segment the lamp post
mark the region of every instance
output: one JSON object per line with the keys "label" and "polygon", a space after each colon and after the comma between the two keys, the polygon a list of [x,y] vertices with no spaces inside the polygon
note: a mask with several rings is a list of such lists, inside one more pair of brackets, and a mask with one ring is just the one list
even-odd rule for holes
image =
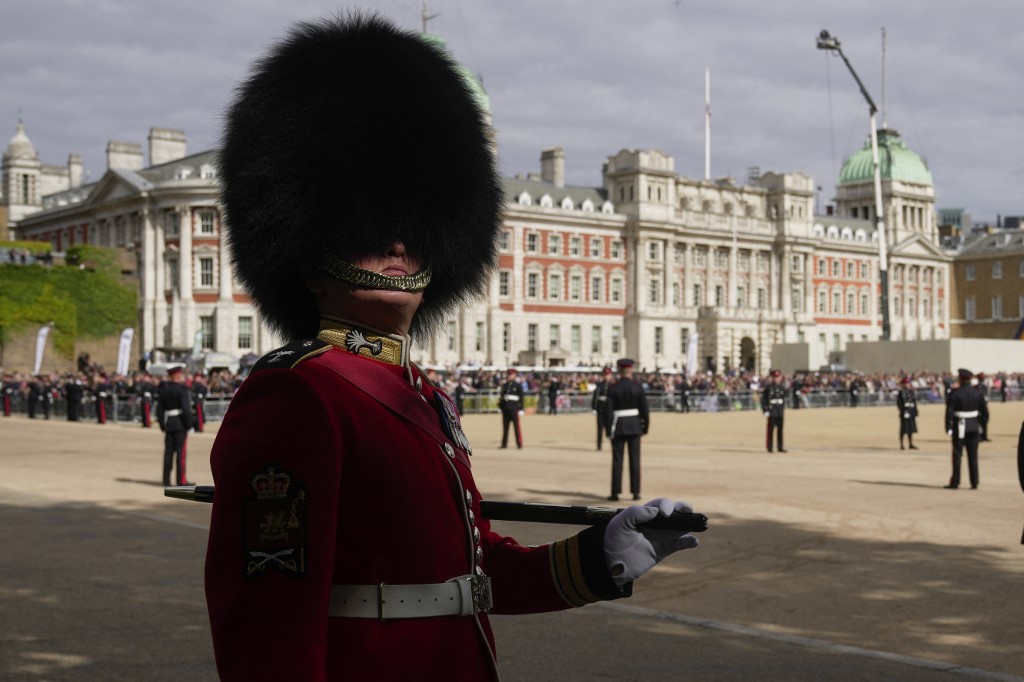
{"label": "lamp post", "polygon": [[817,39],[817,48],[838,53],[851,73],[869,106],[870,116],[870,136],[872,152],[876,224],[876,233],[878,238],[880,265],[880,283],[881,289],[880,304],[882,316],[882,340],[890,340],[890,324],[888,298],[887,241],[881,190],[881,183],[876,121],[877,107],[850,63],[841,49],[839,40],[829,34],[827,30],[822,30]]}

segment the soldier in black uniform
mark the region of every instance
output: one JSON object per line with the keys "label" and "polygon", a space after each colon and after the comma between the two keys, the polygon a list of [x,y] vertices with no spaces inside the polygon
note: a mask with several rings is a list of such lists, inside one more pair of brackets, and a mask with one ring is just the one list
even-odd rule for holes
{"label": "soldier in black uniform", "polygon": [[768,383],[762,393],[761,400],[761,408],[767,420],[766,437],[766,449],[770,454],[773,450],[773,432],[777,430],[777,450],[781,453],[787,452],[783,446],[783,422],[787,391],[781,384],[781,371],[776,369],[771,371]]}
{"label": "soldier in black uniform", "polygon": [[986,376],[984,372],[979,372],[976,376],[976,387],[981,395],[986,406],[983,418],[979,418],[980,432],[980,441],[990,442],[989,434],[988,423],[989,414],[987,410],[988,396],[988,386],[986,382]]}
{"label": "soldier in black uniform", "polygon": [[28,410],[28,414],[29,418],[35,418],[37,409],[41,408],[44,414],[44,418],[48,420],[50,417],[52,394],[51,396],[52,389],[48,378],[43,375],[38,375],[29,383]]}
{"label": "soldier in black uniform", "polygon": [[549,379],[548,388],[548,413],[552,415],[556,415],[558,406],[557,404],[559,395],[561,388],[561,382],[552,374]]}
{"label": "soldier in black uniform", "polygon": [[801,398],[800,398],[803,387],[802,375],[796,374],[791,382],[792,396],[792,405],[793,409],[800,409]]}
{"label": "soldier in black uniform", "polygon": [[857,407],[859,402],[859,398],[860,384],[859,377],[853,376],[849,381],[848,387],[849,399],[849,407]]}
{"label": "soldier in black uniform", "polygon": [[84,384],[80,375],[72,376],[69,375],[66,383],[64,387],[64,394],[67,405],[67,421],[80,421],[82,404],[84,396]]}
{"label": "soldier in black uniform", "polygon": [[156,386],[153,382],[151,375],[144,372],[140,375],[139,381],[134,385],[139,396],[141,405],[140,417],[142,427],[147,428],[151,428],[152,422],[152,409]]}
{"label": "soldier in black uniform", "polygon": [[916,419],[918,415],[918,410],[916,404],[916,394],[910,383],[909,377],[904,376],[901,380],[901,387],[897,394],[896,405],[898,410],[900,421],[899,437],[901,450],[905,449],[903,442],[904,435],[907,435],[909,449],[919,449],[913,443],[913,434],[917,432]]}
{"label": "soldier in black uniform", "polygon": [[976,489],[979,483],[978,468],[978,445],[981,433],[981,421],[987,419],[987,405],[983,396],[976,386],[971,385],[972,373],[966,369],[959,369],[958,373],[960,386],[951,392],[946,411],[946,421],[947,433],[952,439],[952,474],[949,484],[944,488],[953,489],[959,488],[961,457],[966,446],[971,488]]}
{"label": "soldier in black uniform", "polygon": [[161,429],[165,434],[165,442],[163,476],[164,487],[171,485],[170,480],[172,465],[176,463],[177,476],[176,485],[192,485],[186,479],[185,471],[187,448],[187,433],[193,426],[190,394],[184,383],[185,379],[182,366],[171,366],[168,371],[167,379],[161,382],[157,390],[157,418]]}
{"label": "soldier in black uniform", "polygon": [[93,389],[95,403],[97,422],[100,424],[105,424],[107,420],[108,401],[112,394],[113,388],[105,373],[101,373]]}
{"label": "soldier in black uniform", "polygon": [[517,369],[509,368],[507,372],[506,380],[501,387],[499,397],[499,405],[502,416],[503,430],[501,448],[507,448],[509,426],[513,425],[517,448],[522,448],[522,438],[519,415],[523,405],[523,391],[521,383],[517,380]]}
{"label": "soldier in black uniform", "polygon": [[203,432],[206,420],[205,409],[205,402],[209,389],[202,375],[196,372],[193,377],[191,391],[195,419],[194,428],[197,433]]}
{"label": "soldier in black uniform", "polygon": [[608,499],[612,501],[618,500],[621,490],[624,450],[628,444],[630,477],[630,487],[634,501],[640,499],[641,477],[641,436],[648,434],[649,424],[649,411],[647,399],[642,386],[632,378],[634,361],[630,359],[620,359],[617,363],[620,378],[609,388],[606,404],[607,426],[606,435],[611,439],[613,456],[612,462],[611,493]]}
{"label": "soldier in black uniform", "polygon": [[676,388],[679,406],[679,411],[687,413],[690,412],[690,401],[691,386],[685,374],[681,374],[681,379]]}
{"label": "soldier in black uniform", "polygon": [[597,383],[592,399],[592,409],[595,413],[597,418],[597,449],[599,452],[602,448],[602,441],[604,434],[608,427],[608,418],[606,407],[608,390],[613,383],[612,376],[612,371],[610,367],[605,367],[602,372],[602,380]]}

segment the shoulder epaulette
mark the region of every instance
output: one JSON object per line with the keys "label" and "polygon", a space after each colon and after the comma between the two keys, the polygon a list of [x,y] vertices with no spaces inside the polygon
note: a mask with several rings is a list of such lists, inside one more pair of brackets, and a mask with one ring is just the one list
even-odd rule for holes
{"label": "shoulder epaulette", "polygon": [[331,348],[330,344],[317,338],[311,338],[294,342],[273,351],[263,356],[253,367],[250,373],[268,369],[293,368],[306,359],[320,354]]}

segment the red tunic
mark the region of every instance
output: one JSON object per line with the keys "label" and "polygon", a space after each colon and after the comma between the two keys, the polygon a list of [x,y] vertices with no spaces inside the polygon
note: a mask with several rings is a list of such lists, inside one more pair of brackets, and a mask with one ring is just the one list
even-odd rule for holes
{"label": "red tunic", "polygon": [[495,613],[510,614],[557,610],[630,594],[614,585],[603,561],[600,527],[549,545],[528,548],[492,532],[479,507],[481,496],[474,482],[458,422],[442,409],[446,398],[413,368],[423,387],[410,385],[406,368],[380,362],[313,340],[286,346],[290,353],[265,357],[235,396],[212,449],[211,464],[216,487],[206,565],[206,591],[218,671],[224,680],[497,679],[493,638],[486,614],[389,620],[327,616],[331,584],[358,585],[439,583],[476,571],[477,547],[483,552],[479,566],[492,580]]}

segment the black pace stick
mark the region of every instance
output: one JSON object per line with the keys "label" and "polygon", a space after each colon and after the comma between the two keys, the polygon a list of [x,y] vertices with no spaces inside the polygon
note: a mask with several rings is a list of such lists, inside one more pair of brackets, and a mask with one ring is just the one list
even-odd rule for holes
{"label": "black pace stick", "polygon": [[[576,505],[571,506],[523,502],[509,502],[481,500],[481,511],[484,517],[493,520],[580,525],[606,525],[622,509]],[[639,525],[652,529],[676,530],[682,532],[702,532],[708,529],[708,518],[703,514],[677,512],[668,517],[659,515],[649,522]],[[165,496],[199,502],[212,503],[214,496],[214,486],[174,486],[163,489]]]}

